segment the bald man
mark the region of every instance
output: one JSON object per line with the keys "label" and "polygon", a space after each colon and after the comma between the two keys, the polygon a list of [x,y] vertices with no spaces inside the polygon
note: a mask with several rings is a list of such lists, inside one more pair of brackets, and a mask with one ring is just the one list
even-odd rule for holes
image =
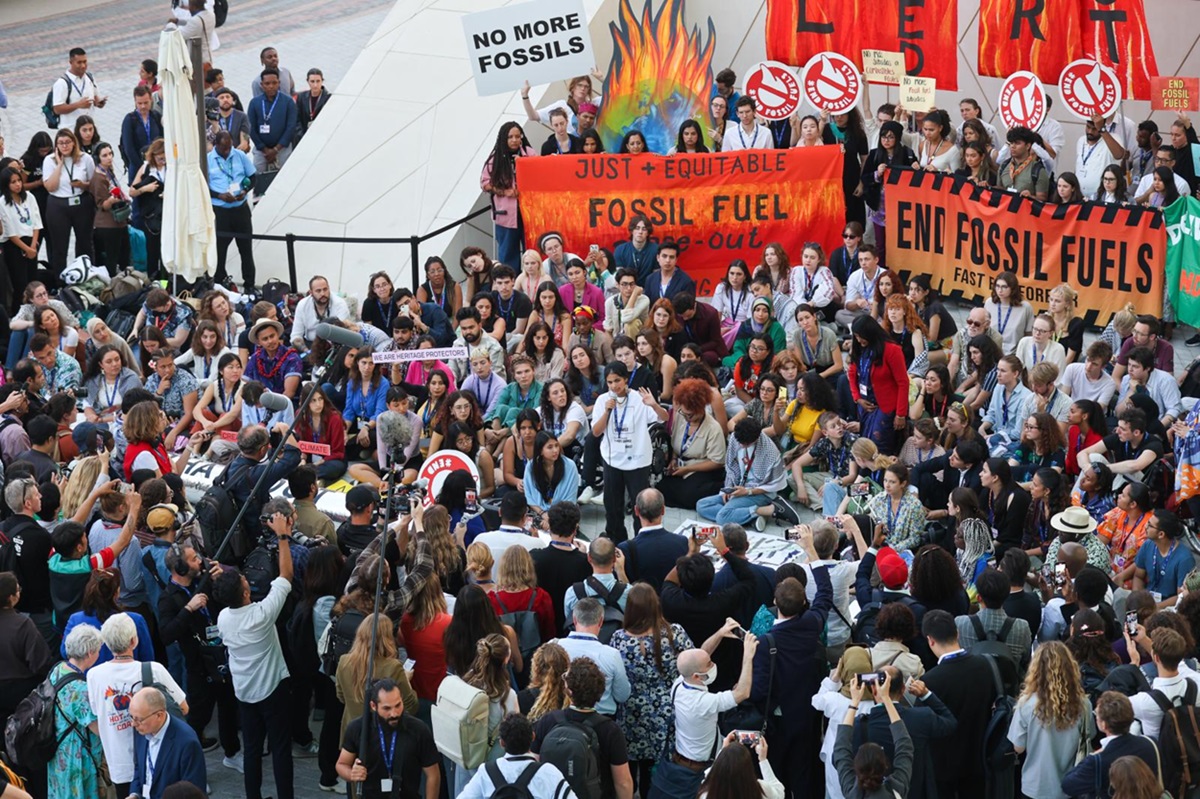
{"label": "bald man", "polygon": [[136,734],[134,741],[134,775],[130,787],[130,795],[146,799],[161,799],[165,787],[178,782],[188,782],[205,791],[207,787],[206,765],[203,751],[195,732],[182,719],[172,718],[167,709],[164,694],[156,687],[145,687],[138,691],[131,700],[130,713]]}

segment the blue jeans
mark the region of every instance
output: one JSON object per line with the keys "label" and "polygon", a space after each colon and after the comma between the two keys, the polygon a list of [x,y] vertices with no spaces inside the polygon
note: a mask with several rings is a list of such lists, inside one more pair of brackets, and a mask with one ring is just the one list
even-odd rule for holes
{"label": "blue jeans", "polygon": [[520,229],[504,227],[497,224],[494,227],[496,247],[496,257],[498,262],[505,264],[519,271],[522,247],[523,243]]}
{"label": "blue jeans", "polygon": [[835,480],[831,480],[826,482],[822,490],[823,514],[827,516],[833,515],[837,513],[837,509],[847,493],[847,490]]}
{"label": "blue jeans", "polygon": [[753,522],[758,515],[755,511],[756,508],[771,504],[772,500],[769,495],[762,494],[730,498],[727,503],[721,494],[700,499],[696,505],[696,511],[702,518],[715,521],[720,524],[733,523],[745,526]]}

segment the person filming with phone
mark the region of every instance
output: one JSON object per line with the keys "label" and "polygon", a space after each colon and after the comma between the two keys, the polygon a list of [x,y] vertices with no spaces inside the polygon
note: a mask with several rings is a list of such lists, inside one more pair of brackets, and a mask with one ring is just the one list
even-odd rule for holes
{"label": "person filming with phone", "polygon": [[[891,799],[908,796],[915,749],[906,727],[899,714],[890,689],[894,672],[884,672],[882,684],[874,679],[868,687],[867,679],[877,677],[876,673],[864,675],[851,684],[851,701],[845,717],[837,730],[833,755],[833,760],[844,796],[865,799]],[[876,703],[882,704],[887,714],[890,725],[894,753],[890,761],[883,747],[876,743],[864,743],[855,753],[853,745],[854,724],[859,704],[867,693],[869,688]]]}

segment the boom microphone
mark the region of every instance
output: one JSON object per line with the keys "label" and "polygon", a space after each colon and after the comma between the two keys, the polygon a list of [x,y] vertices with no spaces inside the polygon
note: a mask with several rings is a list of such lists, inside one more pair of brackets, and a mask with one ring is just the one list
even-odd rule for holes
{"label": "boom microphone", "polygon": [[283,411],[290,407],[292,403],[290,399],[284,395],[272,392],[264,392],[261,396],[260,403],[263,407],[273,412],[278,412]]}
{"label": "boom microphone", "polygon": [[363,347],[364,342],[363,338],[359,333],[337,326],[326,323],[319,323],[315,329],[315,336],[328,341],[333,344],[355,348]]}
{"label": "boom microphone", "polygon": [[402,450],[410,444],[412,440],[413,431],[411,423],[405,416],[393,411],[386,411],[377,416],[377,428],[380,443],[387,452],[394,453]]}

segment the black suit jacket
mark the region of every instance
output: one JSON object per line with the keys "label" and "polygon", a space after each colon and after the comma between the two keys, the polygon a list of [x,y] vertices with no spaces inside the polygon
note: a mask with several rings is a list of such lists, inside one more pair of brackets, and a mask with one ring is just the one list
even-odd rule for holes
{"label": "black suit jacket", "polygon": [[[909,733],[915,749],[912,775],[907,799],[938,799],[935,777],[935,767],[931,758],[932,748],[930,744],[932,740],[952,735],[959,725],[953,714],[935,693],[929,693],[913,707],[897,702],[897,710]],[[875,705],[865,719],[860,716],[856,723],[856,736],[862,735],[865,728],[865,740],[876,743],[883,747],[890,763],[894,760],[894,746],[890,723],[886,711],[882,705]]]}
{"label": "black suit jacket", "polygon": [[982,777],[984,772],[982,758],[983,739],[996,695],[991,669],[983,656],[963,653],[944,661],[925,674],[924,682],[929,689],[935,692],[954,715],[958,722],[957,731],[936,743],[939,760],[936,778],[940,782],[955,781],[974,772]]}
{"label": "black suit jacket", "polygon": [[619,544],[619,549],[624,553],[626,560],[626,571],[631,583],[641,581],[649,583],[657,592],[661,592],[664,578],[673,569],[678,558],[687,554],[688,546],[686,538],[659,527],[638,532],[635,537]]}
{"label": "black suit jacket", "polygon": [[296,101],[297,111],[297,127],[293,143],[298,143],[314,120],[321,112],[329,100],[331,96],[327,89],[323,88],[315,104],[315,111],[311,99],[311,92],[306,90],[301,93]]}
{"label": "black suit jacket", "polygon": [[1072,797],[1107,797],[1109,786],[1109,770],[1113,762],[1123,756],[1134,756],[1143,760],[1155,774],[1161,776],[1159,756],[1155,743],[1147,737],[1128,734],[1116,737],[1101,751],[1088,756],[1065,775],[1062,782],[1062,791]]}
{"label": "black suit jacket", "polygon": [[[944,509],[951,490],[958,486],[959,472],[951,467],[949,463],[950,458],[948,454],[917,464],[911,469],[910,483],[917,487],[920,500],[926,508],[937,509]],[[982,469],[982,463],[978,463],[966,472],[962,485],[979,493],[981,486],[979,475]],[[935,475],[942,472],[942,479],[938,480]]]}

